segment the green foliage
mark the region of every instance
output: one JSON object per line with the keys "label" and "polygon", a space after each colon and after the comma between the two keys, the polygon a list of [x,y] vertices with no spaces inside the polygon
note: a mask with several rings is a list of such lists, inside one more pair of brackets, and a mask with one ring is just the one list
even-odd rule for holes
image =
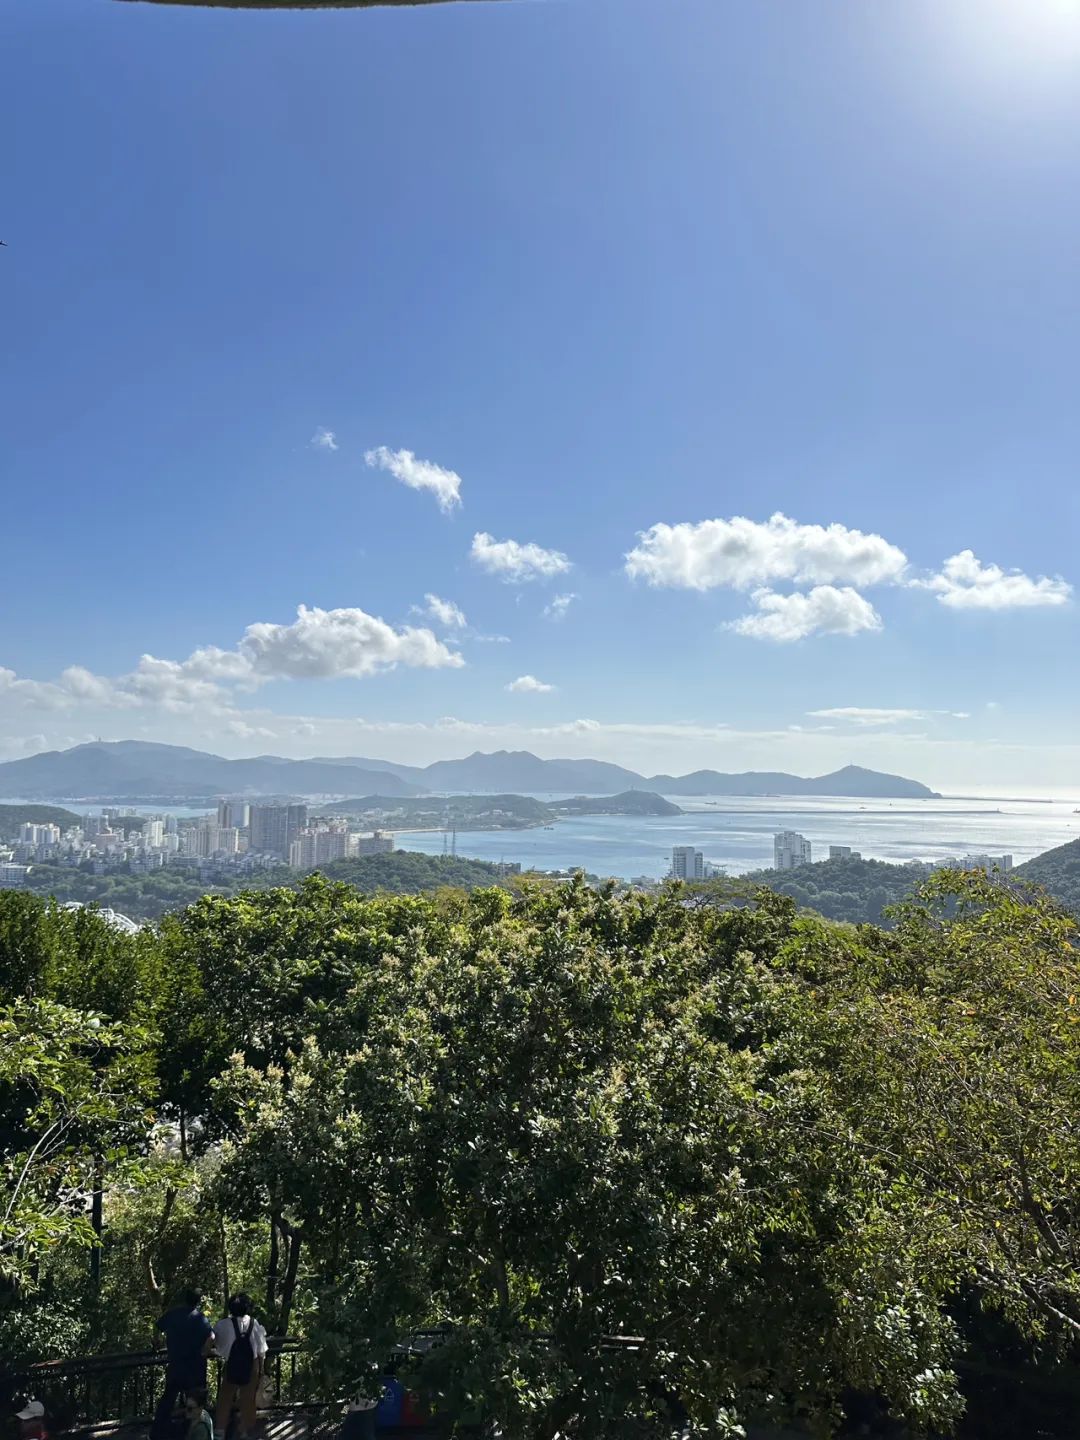
{"label": "green foliage", "polygon": [[501,871],[496,864],[456,856],[431,855],[403,850],[384,854],[338,860],[323,866],[321,872],[327,879],[347,883],[366,893],[381,891],[394,894],[418,894],[431,892],[445,886],[468,888],[498,884]]}
{"label": "green foliage", "polygon": [[26,805],[0,804],[0,840],[9,840],[17,838],[21,826],[26,823],[45,824],[54,824],[64,829],[79,825],[82,819],[78,814],[58,806],[34,804]]}
{"label": "green foliage", "polygon": [[910,867],[873,860],[841,858],[827,860],[784,872],[766,870],[742,878],[751,884],[762,885],[793,898],[800,907],[813,911],[827,918],[853,923],[890,925],[885,909],[903,902],[917,889],[923,878],[923,873]]}
{"label": "green foliage", "polygon": [[151,1073],[138,1031],[105,1024],[99,1016],[41,999],[20,999],[0,1009],[0,1221],[0,1283],[32,1289],[39,1260],[60,1244],[87,1247],[94,1240],[87,1213],[87,1198],[96,1187],[95,1174],[105,1166],[125,1171],[131,1147],[138,1147],[146,1131],[145,1100],[150,1087]]}
{"label": "green foliage", "polygon": [[[250,1288],[267,1322],[306,1337],[328,1394],[366,1387],[402,1333],[441,1324],[447,1339],[414,1378],[443,1417],[482,1408],[511,1440],[624,1436],[632,1418],[667,1434],[663,1395],[678,1392],[704,1437],[756,1418],[834,1434],[843,1390],[879,1391],[916,1432],[948,1429],[958,1410],[954,1365],[964,1341],[952,1316],[988,1306],[1048,1354],[1080,1335],[1080,1138],[1080,976],[1071,923],[1054,908],[974,877],[945,872],[901,911],[891,932],[800,915],[795,899],[738,885],[687,906],[685,889],[622,897],[581,883],[450,889],[447,878],[491,873],[440,857],[382,856],[349,863],[375,891],[385,861],[431,894],[368,893],[325,876],[232,897],[209,897],[133,937],[25,894],[0,894],[0,1212],[8,1291],[0,1290],[0,1342],[7,1352],[145,1343],[155,1314],[178,1283]],[[107,1196],[101,1283],[86,1266],[88,1192],[100,1180]]]}

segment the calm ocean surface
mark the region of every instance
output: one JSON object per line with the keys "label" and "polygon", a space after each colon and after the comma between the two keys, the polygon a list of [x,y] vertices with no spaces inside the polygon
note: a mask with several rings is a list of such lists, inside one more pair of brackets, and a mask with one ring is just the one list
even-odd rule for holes
{"label": "calm ocean surface", "polygon": [[[690,845],[700,848],[707,859],[736,874],[773,865],[773,833],[787,828],[802,832],[813,844],[814,860],[826,858],[829,844],[850,845],[868,858],[899,862],[915,859],[933,861],[970,852],[1011,853],[1017,863],[1080,836],[1080,814],[1073,813],[1080,800],[1047,802],[1004,800],[877,800],[768,798],[701,800],[672,797],[687,813],[670,817],[576,817],[557,821],[551,829],[493,832],[458,831],[457,853],[484,860],[520,861],[525,868],[554,869],[583,868],[593,874],[626,878],[643,875],[660,878],[669,871],[672,845]],[[443,832],[400,833],[399,848],[442,854]]]}

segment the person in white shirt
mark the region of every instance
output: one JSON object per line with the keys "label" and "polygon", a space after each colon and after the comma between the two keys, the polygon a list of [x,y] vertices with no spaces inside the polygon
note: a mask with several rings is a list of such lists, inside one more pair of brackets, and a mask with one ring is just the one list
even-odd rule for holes
{"label": "person in white shirt", "polygon": [[221,1362],[214,1422],[215,1440],[223,1440],[234,1404],[239,1408],[239,1436],[251,1435],[256,1419],[256,1399],[268,1345],[265,1328],[251,1315],[252,1302],[248,1295],[239,1293],[228,1301],[228,1314],[214,1325],[213,1333],[207,1341],[204,1354],[217,1356]]}

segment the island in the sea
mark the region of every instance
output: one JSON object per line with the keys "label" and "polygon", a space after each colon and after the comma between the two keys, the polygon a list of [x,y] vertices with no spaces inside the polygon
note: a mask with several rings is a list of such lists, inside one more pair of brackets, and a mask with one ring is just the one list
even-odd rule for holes
{"label": "island in the sea", "polygon": [[457,795],[441,797],[408,797],[373,795],[321,805],[318,812],[325,817],[344,817],[369,825],[407,831],[440,829],[473,830],[514,830],[550,826],[563,816],[619,815],[632,816],[672,816],[684,813],[679,806],[652,792],[631,790],[610,796],[579,796],[558,800],[540,800],[534,797],[512,794],[480,795]]}

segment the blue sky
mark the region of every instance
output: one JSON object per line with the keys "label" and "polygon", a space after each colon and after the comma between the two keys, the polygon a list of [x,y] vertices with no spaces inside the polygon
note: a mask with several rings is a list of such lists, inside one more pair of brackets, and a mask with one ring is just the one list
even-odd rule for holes
{"label": "blue sky", "polygon": [[159,738],[229,753],[381,755],[415,762],[501,746],[616,759],[642,769],[775,768],[819,772],[850,760],[952,786],[1066,789],[1078,783],[1080,434],[1080,5],[1067,0],[745,5],[726,0],[529,0],[365,12],[242,14],[88,0],[0,5],[0,98],[8,144],[0,203],[5,612],[0,654],[0,758],[91,738]]}

